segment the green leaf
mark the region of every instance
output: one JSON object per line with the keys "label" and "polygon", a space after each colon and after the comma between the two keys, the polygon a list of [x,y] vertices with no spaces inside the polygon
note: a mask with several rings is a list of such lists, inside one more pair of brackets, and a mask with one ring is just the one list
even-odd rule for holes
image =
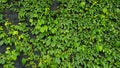
{"label": "green leaf", "polygon": [[33,23],[33,19],[29,19],[29,22],[32,23]]}
{"label": "green leaf", "polygon": [[51,43],[51,39],[48,39],[46,42],[47,45],[50,45]]}
{"label": "green leaf", "polygon": [[54,33],[58,30],[55,28],[54,28],[50,30],[52,31],[50,32]]}
{"label": "green leaf", "polygon": [[98,52],[103,50],[103,47],[101,45],[97,45],[96,48]]}
{"label": "green leaf", "polygon": [[105,18],[105,15],[101,14],[100,16],[102,19]]}
{"label": "green leaf", "polygon": [[25,13],[25,10],[23,9],[22,8],[18,14],[20,19],[21,18],[24,17]]}
{"label": "green leaf", "polygon": [[120,13],[120,9],[118,7],[116,10],[117,13]]}
{"label": "green leaf", "polygon": [[117,41],[115,45],[115,46],[119,47],[120,45],[120,41]]}
{"label": "green leaf", "polygon": [[26,64],[26,59],[24,58],[22,58],[22,64]]}
{"label": "green leaf", "polygon": [[49,8],[45,8],[45,14],[48,14],[50,9]]}
{"label": "green leaf", "polygon": [[0,46],[3,45],[4,41],[2,39],[0,42]]}
{"label": "green leaf", "polygon": [[44,24],[44,20],[43,19],[39,19],[41,20],[38,20],[38,25],[40,25]]}
{"label": "green leaf", "polygon": [[14,60],[18,59],[17,58],[17,54],[18,55],[15,51],[14,49],[11,54],[12,57],[10,57]]}
{"label": "green leaf", "polygon": [[5,63],[5,59],[3,58],[1,59],[0,60],[0,64],[4,64]]}
{"label": "green leaf", "polygon": [[40,32],[42,32],[42,33],[48,30],[48,27],[46,25],[40,28]]}
{"label": "green leaf", "polygon": [[34,15],[33,13],[33,17],[38,17],[38,14],[35,13]]}
{"label": "green leaf", "polygon": [[60,62],[61,62],[59,58],[55,58],[55,62],[58,64],[60,64]]}
{"label": "green leaf", "polygon": [[85,6],[85,2],[81,2],[80,5],[82,7],[84,7]]}
{"label": "green leaf", "polygon": [[8,1],[6,0],[1,0],[0,2],[6,3]]}
{"label": "green leaf", "polygon": [[38,67],[42,67],[42,63],[40,62],[39,61]]}
{"label": "green leaf", "polygon": [[18,35],[18,31],[13,31],[13,35]]}
{"label": "green leaf", "polygon": [[107,8],[103,8],[103,13],[107,13]]}
{"label": "green leaf", "polygon": [[3,15],[1,13],[0,15],[0,20],[4,19],[3,18]]}
{"label": "green leaf", "polygon": [[54,20],[54,23],[57,24],[58,24],[58,20]]}

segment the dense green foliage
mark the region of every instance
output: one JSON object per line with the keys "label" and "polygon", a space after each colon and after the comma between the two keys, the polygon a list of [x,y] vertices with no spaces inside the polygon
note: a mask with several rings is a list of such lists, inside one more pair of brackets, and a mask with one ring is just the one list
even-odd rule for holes
{"label": "dense green foliage", "polygon": [[[17,0],[19,1],[11,0],[0,0],[0,54],[0,67],[7,68],[17,68],[16,62],[21,61],[18,63],[21,63],[23,67],[28,68],[32,67],[33,68],[87,68],[120,68],[120,0],[58,0],[60,4],[59,5],[58,4],[56,9],[52,10],[51,9],[52,0]],[[5,14],[3,12],[6,11],[12,11],[17,12],[14,14],[18,13],[18,16],[19,22],[15,22],[4,18]]]}

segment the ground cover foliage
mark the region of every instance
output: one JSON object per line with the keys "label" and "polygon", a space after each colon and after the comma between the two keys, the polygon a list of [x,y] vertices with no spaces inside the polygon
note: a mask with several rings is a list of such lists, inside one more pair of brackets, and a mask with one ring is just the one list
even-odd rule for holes
{"label": "ground cover foliage", "polygon": [[119,68],[120,66],[120,1],[118,0],[59,0],[55,1],[49,0],[16,0],[18,1],[12,0],[0,0],[0,68]]}

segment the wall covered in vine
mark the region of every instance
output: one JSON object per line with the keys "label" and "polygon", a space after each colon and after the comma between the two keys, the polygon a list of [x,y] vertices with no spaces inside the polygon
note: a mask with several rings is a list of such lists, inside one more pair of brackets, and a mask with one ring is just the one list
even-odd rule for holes
{"label": "wall covered in vine", "polygon": [[119,68],[120,66],[120,1],[118,0],[16,0],[1,0],[0,3],[0,68]]}

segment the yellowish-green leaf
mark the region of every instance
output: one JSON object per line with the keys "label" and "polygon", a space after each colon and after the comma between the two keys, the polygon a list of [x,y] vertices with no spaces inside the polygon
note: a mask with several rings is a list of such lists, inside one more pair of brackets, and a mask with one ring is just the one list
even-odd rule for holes
{"label": "yellowish-green leaf", "polygon": [[2,26],[0,26],[0,30],[3,30]]}
{"label": "yellowish-green leaf", "polygon": [[103,8],[103,13],[108,14],[108,12],[107,8]]}
{"label": "yellowish-green leaf", "polygon": [[41,19],[37,21],[39,22],[36,24],[40,25],[44,24],[44,21],[45,20]]}
{"label": "yellowish-green leaf", "polygon": [[84,7],[85,6],[85,2],[81,2],[80,5],[82,7]]}
{"label": "yellowish-green leaf", "polygon": [[97,45],[96,49],[97,49],[98,52],[103,50],[103,47],[101,45]]}
{"label": "yellowish-green leaf", "polygon": [[48,30],[48,28],[45,24],[45,26],[41,27],[40,32],[42,32],[42,33]]}
{"label": "yellowish-green leaf", "polygon": [[18,35],[18,31],[13,31],[13,35]]}
{"label": "yellowish-green leaf", "polygon": [[6,21],[5,24],[5,26],[9,26],[7,25],[12,24],[10,22]]}

